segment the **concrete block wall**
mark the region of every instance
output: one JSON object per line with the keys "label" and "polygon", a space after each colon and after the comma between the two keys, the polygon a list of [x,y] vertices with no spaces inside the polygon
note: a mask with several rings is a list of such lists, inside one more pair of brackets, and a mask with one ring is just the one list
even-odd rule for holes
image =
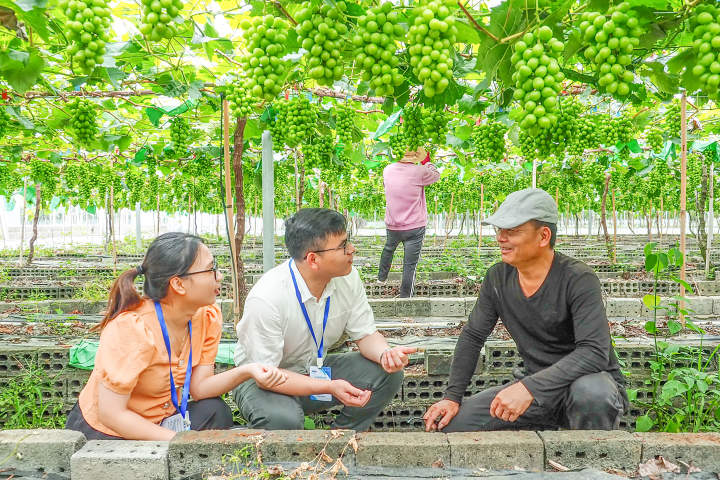
{"label": "concrete block wall", "polygon": [[[435,317],[467,319],[475,305],[477,296],[457,296],[439,295],[441,296],[423,297],[419,296],[408,299],[388,298],[369,298],[369,304],[377,318],[408,317]],[[651,313],[642,302],[642,297],[649,291],[643,291],[641,295],[632,297],[607,295],[605,300],[607,315],[610,319],[622,318],[630,320],[652,317]],[[85,314],[100,314],[106,307],[105,302],[95,301],[63,300],[49,300],[34,302],[30,305],[40,311],[52,312],[59,310],[65,313],[79,311]],[[694,315],[701,317],[720,318],[720,295],[689,296],[687,307],[695,310]],[[225,322],[232,323],[232,303],[227,300],[218,300]],[[0,304],[0,313],[11,308],[17,308],[16,304]],[[668,295],[660,295],[664,302],[671,300]],[[0,374],[2,374],[2,359],[0,355]]]}
{"label": "concrete block wall", "polygon": [[5,430],[0,433],[0,455],[4,460],[3,473],[8,475],[80,480],[96,480],[101,477],[119,480],[142,478],[164,480],[178,480],[188,478],[204,478],[223,473],[238,473],[236,468],[259,461],[268,467],[275,464],[296,465],[322,458],[328,467],[340,461],[351,472],[370,467],[381,473],[410,468],[427,468],[435,477],[451,475],[448,469],[553,471],[550,460],[571,469],[591,468],[633,474],[641,463],[658,455],[673,463],[683,462],[707,472],[720,472],[720,434],[716,433],[631,433],[619,431],[548,431],[440,433],[411,432],[399,433],[359,433],[348,430],[274,431],[242,430],[182,432],[169,442],[115,441],[87,441],[81,433],[64,430]]}
{"label": "concrete block wall", "polygon": [[[415,428],[421,424],[416,417],[421,417],[428,405],[443,398],[447,385],[453,354],[453,349],[431,349],[424,351],[425,372],[421,374],[406,374],[401,388],[390,405],[379,414],[373,425],[374,430],[398,430]],[[3,355],[0,359],[9,375],[0,375],[0,388],[8,384],[11,379],[22,371],[22,362],[39,358],[48,359],[44,364],[51,382],[43,391],[44,399],[62,403],[64,412],[73,407],[91,372],[68,367],[66,360],[59,358],[60,352],[67,356],[68,347],[41,343],[34,345],[22,345],[6,344],[2,346]],[[477,362],[475,372],[465,393],[469,396],[491,387],[506,384],[513,381],[513,368],[522,368],[523,364],[513,341],[489,341],[483,348]],[[623,369],[629,372],[628,388],[638,389],[638,400],[651,400],[652,390],[644,382],[648,377],[651,363],[654,359],[654,348],[650,343],[627,342],[617,342],[616,351]],[[678,355],[671,367],[685,367],[697,362],[696,358]],[[634,428],[634,419],[643,413],[634,408],[623,422],[623,428]],[[705,342],[703,348],[706,358],[713,351],[715,344]],[[339,413],[338,408],[321,413],[329,423],[332,414]],[[718,367],[717,357],[708,365],[708,371],[716,371]],[[227,366],[217,364],[218,371]],[[699,344],[685,346],[699,348]]]}

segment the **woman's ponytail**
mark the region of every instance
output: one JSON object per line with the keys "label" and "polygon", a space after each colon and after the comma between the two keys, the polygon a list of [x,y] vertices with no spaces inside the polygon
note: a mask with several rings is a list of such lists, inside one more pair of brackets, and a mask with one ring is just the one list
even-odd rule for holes
{"label": "woman's ponytail", "polygon": [[134,283],[135,279],[143,272],[143,266],[130,269],[122,273],[113,283],[109,296],[106,313],[101,323],[92,328],[92,331],[100,331],[113,319],[122,312],[136,308],[142,303],[142,299],[137,290]]}

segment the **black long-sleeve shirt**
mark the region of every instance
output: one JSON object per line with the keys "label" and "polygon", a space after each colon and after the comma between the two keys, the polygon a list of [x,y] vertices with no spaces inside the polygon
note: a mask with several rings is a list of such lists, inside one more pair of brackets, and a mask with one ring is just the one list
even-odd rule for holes
{"label": "black long-sleeve shirt", "polygon": [[445,397],[461,403],[484,343],[500,317],[515,342],[528,374],[522,381],[540,406],[551,408],[559,401],[564,390],[576,379],[587,374],[608,371],[621,386],[625,383],[612,347],[600,283],[594,272],[582,262],[555,251],[549,273],[540,288],[531,297],[525,297],[520,286],[516,267],[501,262],[490,267],[482,284],[477,302],[460,334],[456,347]]}

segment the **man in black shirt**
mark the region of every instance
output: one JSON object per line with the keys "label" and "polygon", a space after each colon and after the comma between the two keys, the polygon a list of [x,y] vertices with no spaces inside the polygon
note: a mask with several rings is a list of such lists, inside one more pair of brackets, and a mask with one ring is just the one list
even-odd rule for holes
{"label": "man in black shirt", "polygon": [[[592,270],[584,263],[554,251],[558,215],[556,203],[544,190],[527,188],[510,194],[496,212],[483,223],[494,225],[503,261],[492,266],[485,276],[476,304],[459,336],[453,359],[448,387],[444,399],[430,407],[424,416],[426,431],[441,430],[445,432],[512,429],[539,429],[549,427],[606,430],[617,429],[621,417],[628,405],[623,378],[612,346],[599,280]],[[473,374],[482,347],[495,326],[500,317],[517,346],[525,371],[511,384],[491,388],[463,400],[464,393]]]}

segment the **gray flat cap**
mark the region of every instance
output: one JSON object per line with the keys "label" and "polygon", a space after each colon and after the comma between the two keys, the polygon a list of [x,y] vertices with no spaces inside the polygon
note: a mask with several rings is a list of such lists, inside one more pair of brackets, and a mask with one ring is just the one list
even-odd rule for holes
{"label": "gray flat cap", "polygon": [[548,193],[541,189],[533,188],[527,188],[509,194],[494,214],[484,220],[482,223],[492,225],[502,229],[513,228],[531,220],[536,220],[544,222],[556,224],[558,221],[558,213],[557,206],[554,200]]}

